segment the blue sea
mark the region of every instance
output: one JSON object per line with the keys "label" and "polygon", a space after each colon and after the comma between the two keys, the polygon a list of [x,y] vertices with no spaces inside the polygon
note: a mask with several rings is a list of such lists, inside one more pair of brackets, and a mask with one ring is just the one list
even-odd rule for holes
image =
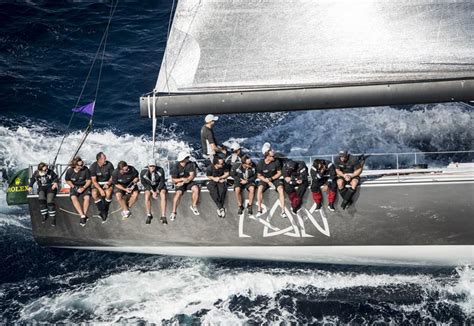
{"label": "blue sea", "polygon": [[[383,267],[204,259],[53,249],[39,247],[32,237],[29,213],[26,207],[8,207],[5,202],[5,192],[0,190],[0,323],[80,323],[251,324],[296,323],[315,324],[471,324],[474,316],[474,271],[472,266],[440,267]],[[111,2],[9,2],[1,1],[0,6],[0,70],[1,74],[0,135],[0,163],[12,172],[42,161],[51,161],[57,149],[106,26]],[[232,115],[222,116],[215,128],[216,136],[222,142],[239,142],[246,150],[258,152],[263,142],[270,141],[278,151],[294,156],[333,153],[344,147],[356,152],[462,151],[474,149],[474,110],[465,104],[451,103],[409,106]],[[110,28],[94,122],[94,128],[79,154],[90,163],[98,151],[105,151],[112,163],[123,159],[136,166],[144,165],[151,149],[151,121],[139,117],[138,97],[154,88],[163,55],[172,1],[120,2]],[[163,157],[174,158],[180,150],[199,150],[199,132],[204,116],[166,118],[158,131],[158,152]],[[87,118],[78,116],[73,122],[58,162],[67,162],[87,123]],[[83,105],[93,98],[98,70],[94,70],[84,94]]]}

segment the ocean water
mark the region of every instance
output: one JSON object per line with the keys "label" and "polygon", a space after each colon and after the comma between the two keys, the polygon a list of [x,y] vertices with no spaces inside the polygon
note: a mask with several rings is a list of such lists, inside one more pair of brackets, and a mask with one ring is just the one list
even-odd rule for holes
{"label": "ocean water", "polygon": [[[242,324],[292,322],[306,323],[407,324],[472,323],[474,314],[474,269],[470,266],[442,267],[380,267],[201,259],[52,249],[39,247],[32,238],[28,210],[24,207],[6,207],[4,191],[0,191],[0,323],[25,322],[76,323],[80,322],[105,323],[200,323]],[[51,161],[70,117],[70,108],[74,105],[105,27],[110,2],[29,3],[1,2],[0,7],[0,67],[1,71],[0,142],[0,163],[14,171],[41,160]],[[311,155],[335,152],[344,146],[354,152],[384,152],[458,150],[473,150],[474,110],[462,103],[413,106],[235,115],[222,116],[216,127],[216,137],[222,141],[239,141],[247,150],[258,151],[264,141],[270,141],[279,151],[292,155]],[[153,89],[162,58],[172,1],[121,2],[112,23],[97,104],[94,129],[79,153],[90,163],[97,152],[103,149],[113,163],[123,158],[137,166],[144,165],[151,147],[151,122],[138,115],[138,96]],[[180,150],[197,150],[202,116],[166,119],[160,129],[158,147],[160,156],[174,158]],[[81,136],[80,131],[88,122],[79,116],[72,124],[72,133],[66,140],[58,161],[66,162]],[[86,89],[84,102],[92,96],[96,86],[92,83]]]}

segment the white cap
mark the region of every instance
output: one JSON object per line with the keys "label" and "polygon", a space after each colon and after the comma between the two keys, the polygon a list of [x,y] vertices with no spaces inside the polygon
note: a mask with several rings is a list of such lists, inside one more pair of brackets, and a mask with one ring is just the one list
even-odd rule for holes
{"label": "white cap", "polygon": [[271,144],[267,142],[263,144],[262,149],[262,154],[264,154],[268,151],[271,150]]}
{"label": "white cap", "polygon": [[236,151],[240,149],[240,147],[241,149],[240,144],[236,143],[233,143],[230,148],[231,148],[232,151]]}
{"label": "white cap", "polygon": [[218,119],[218,117],[211,114],[207,114],[209,115],[206,115],[205,120],[206,123],[208,123],[212,121],[217,121]]}
{"label": "white cap", "polygon": [[180,152],[178,155],[177,160],[180,162],[186,159],[187,158],[191,157],[190,156],[187,152]]}
{"label": "white cap", "polygon": [[148,162],[148,164],[146,165],[151,166],[156,166],[156,161],[153,159],[149,159]]}

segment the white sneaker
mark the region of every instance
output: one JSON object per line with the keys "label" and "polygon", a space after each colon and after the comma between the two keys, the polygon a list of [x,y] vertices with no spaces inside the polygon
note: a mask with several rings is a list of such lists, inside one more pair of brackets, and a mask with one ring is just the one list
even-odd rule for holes
{"label": "white sneaker", "polygon": [[287,214],[283,211],[282,211],[280,216],[282,217],[280,218],[287,218]]}
{"label": "white sneaker", "polygon": [[200,213],[197,208],[197,207],[194,206],[190,206],[190,208],[192,211],[194,215],[200,215]]}
{"label": "white sneaker", "polygon": [[256,217],[261,217],[263,214],[263,210],[262,212],[261,210],[257,212]]}
{"label": "white sneaker", "polygon": [[170,214],[170,220],[173,221],[177,218],[176,217],[177,214],[173,212],[173,213]]}
{"label": "white sneaker", "polygon": [[221,208],[220,212],[221,210],[221,217],[224,218],[225,218],[226,214],[226,212],[225,208]]}
{"label": "white sneaker", "polygon": [[220,217],[221,217],[221,209],[217,209],[216,212],[217,210],[217,216]]}
{"label": "white sneaker", "polygon": [[131,214],[130,211],[123,211],[121,212],[122,220],[126,220]]}

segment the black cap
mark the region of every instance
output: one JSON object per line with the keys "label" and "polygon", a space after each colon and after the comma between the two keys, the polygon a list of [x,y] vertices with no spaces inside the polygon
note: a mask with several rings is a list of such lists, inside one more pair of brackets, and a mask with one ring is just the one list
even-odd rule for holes
{"label": "black cap", "polygon": [[344,157],[348,156],[348,151],[346,150],[343,150],[339,151],[339,156],[344,156]]}

